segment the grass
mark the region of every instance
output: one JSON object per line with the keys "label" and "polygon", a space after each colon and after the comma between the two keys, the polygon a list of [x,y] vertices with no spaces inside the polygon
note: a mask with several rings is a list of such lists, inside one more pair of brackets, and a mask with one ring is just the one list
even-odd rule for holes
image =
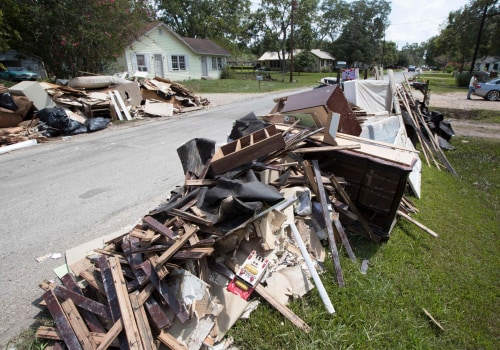
{"label": "grass", "polygon": [[429,86],[432,92],[435,93],[463,92],[466,89],[457,86],[454,78],[452,73],[430,72],[423,72],[425,73],[420,73],[414,76],[415,80],[424,82],[429,80]]}
{"label": "grass", "polygon": [[180,82],[188,89],[197,93],[229,93],[233,92],[244,93],[252,93],[276,91],[294,88],[317,86],[320,79],[327,76],[336,76],[336,73],[294,73],[293,78],[293,82],[290,82],[290,77],[289,73],[271,72],[259,72],[264,80],[260,81],[256,80],[257,73],[253,72],[249,73],[236,73],[232,72],[229,79],[203,80],[199,79]]}
{"label": "grass", "polygon": [[[498,255],[500,189],[499,184],[500,142],[475,139],[454,139],[453,144],[458,148],[446,155],[461,177],[457,178],[446,172],[424,166],[422,180],[422,199],[413,199],[420,212],[415,218],[439,234],[439,238],[434,238],[400,218],[388,243],[375,244],[362,239],[350,238],[358,259],[370,259],[370,267],[366,276],[359,273],[359,263],[354,265],[342,251],[341,258],[346,287],[341,289],[336,286],[334,279],[335,274],[330,259],[326,260],[327,272],[321,277],[338,313],[327,315],[317,291],[310,292],[306,297],[291,304],[291,308],[313,328],[312,332],[307,334],[295,328],[272,308],[264,304],[246,320],[239,320],[229,333],[235,340],[238,347],[246,349],[496,349],[500,339],[499,288],[500,266]],[[424,307],[445,328],[442,332],[424,313]]]}

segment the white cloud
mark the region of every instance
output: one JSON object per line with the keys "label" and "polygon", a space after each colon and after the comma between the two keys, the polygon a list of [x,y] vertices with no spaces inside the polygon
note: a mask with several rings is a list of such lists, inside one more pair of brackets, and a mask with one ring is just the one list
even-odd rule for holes
{"label": "white cloud", "polygon": [[392,9],[389,19],[391,24],[386,31],[386,41],[391,41],[395,42],[400,50],[406,43],[420,43],[426,41],[432,37],[438,35],[440,31],[440,27],[446,22],[450,12],[458,10],[468,3],[470,0],[415,0],[411,1],[405,0],[393,0],[391,5]]}

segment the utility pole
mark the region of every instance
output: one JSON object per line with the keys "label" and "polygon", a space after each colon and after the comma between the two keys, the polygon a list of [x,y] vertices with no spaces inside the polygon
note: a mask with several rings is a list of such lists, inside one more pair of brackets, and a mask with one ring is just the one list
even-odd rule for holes
{"label": "utility pole", "polygon": [[470,75],[472,76],[475,64],[475,60],[476,61],[482,33],[485,20],[487,12],[488,7],[488,3],[486,3],[484,7],[483,13],[478,34],[476,45],[472,62],[470,70]]}
{"label": "utility pole", "polygon": [[294,68],[293,61],[294,41],[294,9],[295,11],[297,5],[296,0],[292,0],[291,9],[291,25],[290,46],[290,83],[293,82],[293,72]]}

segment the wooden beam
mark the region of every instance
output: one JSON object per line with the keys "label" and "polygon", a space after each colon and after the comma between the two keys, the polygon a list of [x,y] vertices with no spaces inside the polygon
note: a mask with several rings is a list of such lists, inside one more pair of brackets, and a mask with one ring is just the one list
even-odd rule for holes
{"label": "wooden beam", "polygon": [[68,319],[62,307],[59,303],[53,291],[54,290],[48,290],[43,294],[43,298],[47,305],[47,307],[52,316],[54,321],[61,336],[69,350],[83,350],[83,349]]}
{"label": "wooden beam", "polygon": [[416,220],[412,218],[401,210],[398,210],[397,213],[399,215],[408,221],[412,223],[423,230],[427,233],[434,237],[438,237],[438,234],[436,233],[432,230],[428,228],[427,227]]}
{"label": "wooden beam", "polygon": [[61,303],[62,308],[66,314],[69,322],[71,325],[80,343],[84,349],[95,349],[96,345],[92,337],[88,328],[87,328],[83,319],[79,313],[75,305],[71,299],[68,299]]}
{"label": "wooden beam", "polygon": [[104,350],[111,346],[122,330],[123,328],[123,323],[121,319],[116,322],[113,325],[105,335],[100,340],[99,346],[98,346],[96,350]]}
{"label": "wooden beam", "polygon": [[156,259],[157,264],[161,266],[162,265],[176,253],[187,241],[198,229],[198,227],[194,225],[184,224],[185,232],[181,237],[179,240],[178,240],[168,249],[160,256]]}
{"label": "wooden beam", "polygon": [[138,349],[144,349],[140,336],[137,324],[136,324],[131,304],[126,286],[126,282],[124,278],[119,260],[115,257],[108,257],[108,260],[114,284],[122,318],[123,324],[128,341],[128,344],[131,350]]}
{"label": "wooden beam", "polygon": [[332,256],[332,258],[336,273],[337,281],[340,287],[345,287],[342,270],[340,264],[340,260],[334,236],[332,222],[330,218],[326,196],[321,177],[321,174],[317,160],[313,160],[312,162],[316,180],[318,187],[318,191],[320,195],[320,200],[322,208],[322,212],[325,223],[327,230],[329,245]]}

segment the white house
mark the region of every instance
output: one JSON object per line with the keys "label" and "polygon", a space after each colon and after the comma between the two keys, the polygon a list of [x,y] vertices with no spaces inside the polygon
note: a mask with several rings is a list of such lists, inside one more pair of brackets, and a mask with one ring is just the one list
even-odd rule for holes
{"label": "white house", "polygon": [[481,71],[485,71],[490,72],[494,71],[498,72],[499,71],[500,59],[499,57],[496,57],[488,56],[479,61],[479,70]]}
{"label": "white house", "polygon": [[[329,69],[333,67],[335,62],[335,58],[327,52],[319,49],[314,49],[309,51],[314,55],[316,61],[314,71],[320,71],[324,69]],[[275,51],[266,51],[258,60],[261,67],[264,67],[268,70],[277,70],[281,69],[280,60],[282,54],[280,51],[280,55]],[[293,52],[294,57],[301,53],[301,52],[305,50],[299,49],[295,49]],[[290,53],[285,51],[285,56],[286,60],[290,60]]]}
{"label": "white house", "polygon": [[152,23],[145,29],[145,33],[126,48],[124,55],[119,62],[131,77],[138,73],[147,78],[161,77],[177,81],[206,78],[219,79],[221,70],[225,67],[230,53],[210,40],[182,37],[173,31],[163,23]]}

